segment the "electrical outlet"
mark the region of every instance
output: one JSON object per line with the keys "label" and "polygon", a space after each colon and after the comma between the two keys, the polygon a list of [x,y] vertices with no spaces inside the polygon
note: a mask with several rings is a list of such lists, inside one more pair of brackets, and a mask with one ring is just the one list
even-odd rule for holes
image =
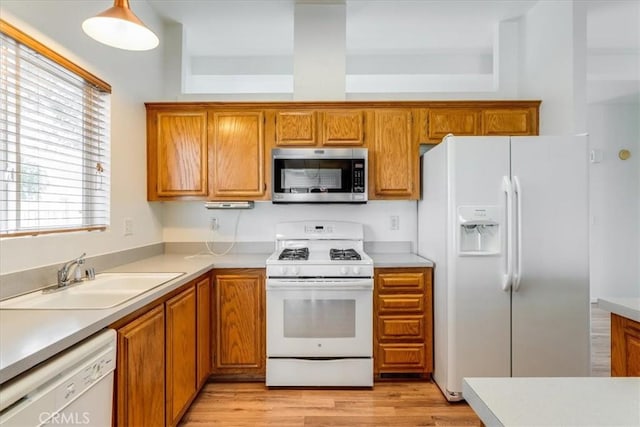
{"label": "electrical outlet", "polygon": [[390,216],[390,230],[395,230],[393,231],[399,230],[399,216],[395,215],[391,215],[393,216]]}
{"label": "electrical outlet", "polygon": [[210,230],[213,231],[217,230],[219,227],[219,223],[217,218],[216,217],[212,217],[210,220]]}
{"label": "electrical outlet", "polygon": [[133,229],[134,223],[132,218],[125,218],[124,221],[124,235],[127,236],[133,235]]}

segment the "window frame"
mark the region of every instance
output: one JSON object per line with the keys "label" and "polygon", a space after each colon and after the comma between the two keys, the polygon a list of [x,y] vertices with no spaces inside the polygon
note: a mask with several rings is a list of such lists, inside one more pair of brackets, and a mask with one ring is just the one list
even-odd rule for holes
{"label": "window frame", "polygon": [[[0,19],[0,32],[48,59],[84,80],[87,83],[94,86],[100,91],[109,95],[112,93],[111,86],[107,83],[93,74],[36,40],[2,19]],[[0,238],[41,235],[46,234],[96,230],[105,231],[108,225],[110,190],[107,190],[107,223],[103,225],[86,225],[58,228],[54,227],[50,228],[23,230],[18,230],[10,232],[0,232]],[[109,140],[106,144],[107,153],[109,151]],[[108,182],[111,176],[106,176]],[[22,163],[17,164],[18,168]]]}

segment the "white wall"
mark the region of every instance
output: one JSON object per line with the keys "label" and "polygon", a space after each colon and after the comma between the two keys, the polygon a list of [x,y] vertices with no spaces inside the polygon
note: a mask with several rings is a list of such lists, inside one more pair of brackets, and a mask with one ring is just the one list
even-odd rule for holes
{"label": "white wall", "polygon": [[[144,102],[155,97],[162,92],[162,47],[149,52],[127,52],[101,45],[84,34],[81,29],[81,21],[112,6],[113,1],[17,1],[3,0],[0,4],[0,14],[2,18],[112,85],[111,110],[111,225],[106,232],[83,232],[4,239],[0,240],[1,274],[63,262],[84,252],[91,256],[162,242],[161,206],[146,203],[146,124]],[[162,25],[146,2],[131,1],[132,10],[162,38]],[[124,237],[124,218],[133,218],[134,235]]]}
{"label": "white wall", "polygon": [[[164,204],[164,241],[169,242],[196,241],[212,240],[229,242],[233,240],[236,219],[239,218],[237,240],[241,242],[264,242],[273,241],[275,233],[275,224],[284,221],[313,220],[335,220],[359,222],[365,224],[365,241],[396,241],[412,242],[414,251],[416,248],[417,228],[417,206],[415,201],[371,201],[364,205],[342,205],[338,204],[322,205],[275,205],[270,202],[256,202],[253,210],[205,210],[203,202],[173,202]],[[209,229],[211,217],[217,217],[220,227],[213,235]],[[391,230],[391,217],[395,215],[399,217],[399,230]]]}
{"label": "white wall", "polygon": [[586,17],[584,5],[575,1],[539,1],[520,21],[520,49],[519,96],[524,99],[541,99],[540,118],[540,134],[568,134],[578,132],[584,132],[586,99]]}
{"label": "white wall", "polygon": [[[593,104],[588,107],[588,124],[590,148],[602,153],[602,162],[590,165],[590,197],[592,221],[591,240],[591,297],[616,296],[640,297],[640,104]],[[625,161],[619,159],[618,152],[622,149],[628,149],[631,153],[631,158]]]}

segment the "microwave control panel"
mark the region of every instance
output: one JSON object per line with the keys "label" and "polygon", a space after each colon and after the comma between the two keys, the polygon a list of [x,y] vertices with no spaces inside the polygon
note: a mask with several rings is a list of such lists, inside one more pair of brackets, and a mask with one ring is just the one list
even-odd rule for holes
{"label": "microwave control panel", "polygon": [[363,193],[366,191],[365,186],[365,173],[366,175],[365,165],[364,161],[360,160],[354,160],[353,163],[353,167],[352,171],[353,175],[353,193]]}

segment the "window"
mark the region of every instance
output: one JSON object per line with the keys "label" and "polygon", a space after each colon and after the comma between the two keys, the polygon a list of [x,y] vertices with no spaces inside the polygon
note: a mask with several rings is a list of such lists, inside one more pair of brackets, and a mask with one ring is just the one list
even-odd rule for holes
{"label": "window", "polygon": [[109,222],[109,174],[110,86],[94,76],[3,21],[0,21],[0,237],[27,235],[68,231],[105,229]]}

